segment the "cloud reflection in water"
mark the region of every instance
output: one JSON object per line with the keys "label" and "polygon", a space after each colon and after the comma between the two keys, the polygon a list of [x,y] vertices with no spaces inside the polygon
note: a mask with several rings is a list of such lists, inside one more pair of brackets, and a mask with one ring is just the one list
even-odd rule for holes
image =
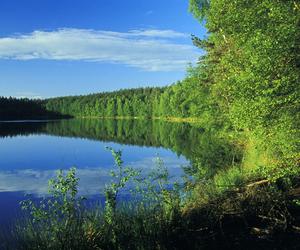
{"label": "cloud reflection in water", "polygon": [[[56,170],[50,170],[24,169],[26,170],[22,170],[0,171],[0,192],[23,192],[27,194],[32,194],[38,196],[45,196],[48,192],[48,180],[56,176]],[[77,169],[77,175],[80,179],[79,186],[79,193],[82,195],[95,195],[103,192],[105,185],[109,183],[111,179],[110,172],[113,168],[113,166],[109,168],[81,168]],[[171,178],[180,178],[183,173],[181,166],[188,163],[182,158],[160,157],[164,164],[168,168]],[[143,170],[142,174],[146,175],[149,171],[155,167],[156,157],[147,157],[142,160],[128,163],[124,165]]]}

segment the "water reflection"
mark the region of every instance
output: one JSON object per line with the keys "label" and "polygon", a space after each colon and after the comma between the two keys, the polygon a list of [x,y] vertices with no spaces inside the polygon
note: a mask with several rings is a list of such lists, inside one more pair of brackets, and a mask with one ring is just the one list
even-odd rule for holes
{"label": "water reflection", "polygon": [[[21,170],[4,171],[0,171],[0,192],[22,192],[40,197],[47,195],[48,189],[48,180],[56,176],[56,170],[30,169],[19,169]],[[111,168],[77,168],[76,173],[80,179],[79,186],[79,195],[95,195],[103,193],[105,185],[111,181],[110,172]],[[167,157],[161,157],[165,165],[171,173],[170,177],[177,180],[183,174],[181,166],[187,162],[183,159],[175,159]],[[143,175],[147,175],[151,170],[152,172],[156,159],[150,157],[139,161],[132,162],[125,165],[141,170]]]}
{"label": "water reflection", "polygon": [[115,142],[119,144],[144,146],[151,147],[162,147],[170,149],[179,155],[183,155],[187,158],[191,160],[195,152],[194,151],[198,146],[201,140],[201,135],[204,130],[186,123],[174,123],[155,120],[118,120],[108,119],[104,120],[96,119],[69,119],[71,120],[50,121],[46,122],[8,123],[0,123],[0,137],[11,137],[23,135],[27,136],[32,135],[42,134],[76,138],[83,138],[105,142]]}
{"label": "water reflection", "polygon": [[[147,157],[152,157],[158,153],[163,157],[175,158],[174,154],[188,160],[191,164],[189,173],[194,174],[198,172],[199,168],[206,169],[210,176],[218,169],[229,165],[240,160],[240,155],[236,147],[223,138],[217,135],[216,131],[212,132],[206,131],[200,127],[186,123],[179,123],[165,122],[158,120],[133,120],[93,119],[72,119],[42,122],[10,123],[0,123],[0,138],[0,151],[3,155],[0,161],[0,169],[30,168],[49,169],[66,168],[74,165],[78,167],[101,168],[112,165],[109,153],[102,150],[106,146],[124,150],[125,161],[139,161]],[[87,140],[73,140],[78,138]],[[137,147],[130,149],[130,145]]]}
{"label": "water reflection", "polygon": [[[57,169],[68,169],[72,166],[76,166],[77,174],[80,179],[80,194],[91,195],[102,193],[104,186],[110,181],[110,172],[113,167],[113,159],[109,151],[105,150],[106,146],[122,150],[124,163],[134,168],[142,169],[142,173],[146,175],[155,165],[156,154],[160,157],[172,176],[179,177],[183,174],[182,165],[188,165],[188,160],[182,153],[185,149],[183,144],[180,137],[174,141],[174,135],[179,133],[178,129],[181,128],[182,133],[186,134],[189,126],[169,123],[164,123],[156,121],[118,120],[80,119],[71,120],[0,123],[0,192],[21,192],[33,194],[40,196],[47,194],[47,181],[54,176]],[[182,130],[182,125],[187,127]],[[183,146],[182,150],[178,145]]]}
{"label": "water reflection", "polygon": [[56,169],[68,169],[74,165],[77,169],[77,174],[80,179],[79,188],[79,193],[90,197],[101,194],[105,185],[109,182],[111,178],[109,174],[113,167],[114,161],[109,151],[105,150],[106,145],[123,152],[123,160],[127,166],[142,169],[142,174],[147,175],[155,165],[155,161],[157,154],[162,159],[172,178],[177,180],[186,173],[195,175],[204,174],[209,178],[220,168],[232,164],[240,159],[239,155],[234,146],[217,135],[195,125],[184,123],[174,123],[155,120],[112,120],[90,119],[72,119],[68,120],[24,122],[0,122],[0,205],[0,225],[10,223],[15,213],[19,211],[18,202],[24,199],[24,193],[32,194],[36,197],[46,196],[48,188],[47,184],[49,179],[54,177]]}

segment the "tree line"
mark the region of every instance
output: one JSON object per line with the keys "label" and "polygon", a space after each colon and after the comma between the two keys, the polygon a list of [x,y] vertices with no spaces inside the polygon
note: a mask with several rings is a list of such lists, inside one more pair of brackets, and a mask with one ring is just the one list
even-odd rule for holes
{"label": "tree line", "polygon": [[67,117],[68,116],[62,116],[59,112],[47,110],[46,109],[42,100],[31,100],[27,98],[0,97],[0,120],[5,120],[40,119],[47,119]]}
{"label": "tree line", "polygon": [[138,88],[134,89],[127,89],[111,92],[79,96],[72,96],[47,99],[45,102],[45,106],[47,110],[69,115],[76,117],[141,117],[145,118],[160,117],[193,117],[197,115],[197,104],[201,101],[192,94],[187,87],[192,83],[189,78],[168,87],[159,88],[159,87]]}

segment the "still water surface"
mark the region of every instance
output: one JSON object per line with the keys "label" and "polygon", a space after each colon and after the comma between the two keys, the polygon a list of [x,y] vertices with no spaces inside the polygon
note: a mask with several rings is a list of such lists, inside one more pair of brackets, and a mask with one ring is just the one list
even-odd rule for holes
{"label": "still water surface", "polygon": [[68,169],[74,165],[77,169],[77,174],[80,179],[79,192],[83,195],[91,197],[103,193],[104,186],[111,181],[110,172],[114,167],[114,161],[109,151],[104,148],[109,146],[117,150],[122,150],[125,165],[140,169],[145,173],[155,166],[157,155],[161,158],[173,178],[180,178],[183,174],[182,166],[188,165],[193,155],[192,149],[197,139],[198,129],[186,124],[144,120],[111,120],[89,119],[71,119],[73,120],[45,121],[0,122],[0,225],[9,224],[19,211],[19,201],[23,200],[25,194],[30,194],[36,197],[44,197],[47,193],[47,184],[49,179],[55,176],[55,171],[59,169]]}

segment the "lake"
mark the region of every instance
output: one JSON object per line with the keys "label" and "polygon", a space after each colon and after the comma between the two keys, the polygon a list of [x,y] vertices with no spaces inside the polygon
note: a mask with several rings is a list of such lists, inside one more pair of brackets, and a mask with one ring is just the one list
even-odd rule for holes
{"label": "lake", "polygon": [[124,165],[139,169],[145,174],[155,167],[158,156],[168,169],[171,177],[178,180],[184,173],[182,166],[188,166],[197,153],[194,149],[198,147],[202,130],[185,123],[175,123],[152,120],[74,119],[68,120],[0,122],[0,225],[9,225],[20,211],[19,202],[25,199],[25,195],[29,194],[37,198],[47,196],[48,180],[54,177],[57,169],[67,170],[74,165],[77,170],[77,175],[80,179],[79,186],[79,194],[89,197],[94,197],[103,194],[104,186],[111,181],[110,172],[114,167],[114,160],[111,154],[106,148],[108,146],[122,151]]}

